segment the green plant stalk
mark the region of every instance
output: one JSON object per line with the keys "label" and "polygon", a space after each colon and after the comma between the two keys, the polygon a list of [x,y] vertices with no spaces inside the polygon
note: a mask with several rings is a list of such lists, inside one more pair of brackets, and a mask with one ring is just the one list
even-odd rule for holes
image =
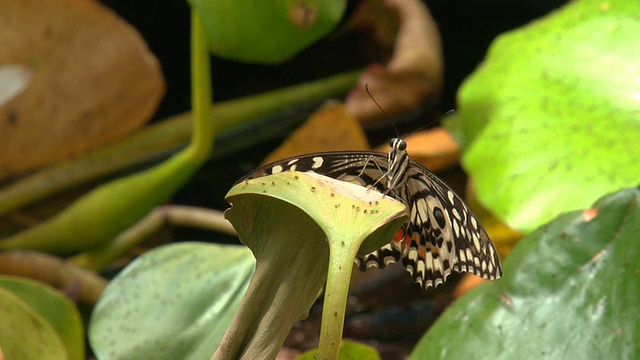
{"label": "green plant stalk", "polygon": [[[120,141],[104,148],[98,149],[77,159],[66,161],[42,170],[0,190],[0,215],[50,196],[64,190],[126,168],[165,156],[187,143],[191,134],[193,113],[185,113],[170,117],[155,124],[148,126]],[[213,105],[213,128],[216,133],[232,132],[259,122],[265,117],[298,103],[305,101],[313,101],[341,94],[356,83],[360,71],[331,76],[325,79]]]}
{"label": "green plant stalk", "polygon": [[[345,314],[348,293],[350,280],[353,267],[353,260],[356,256],[358,248],[351,246],[346,246],[347,243],[354,242],[354,239],[341,239],[339,235],[344,235],[344,233],[337,232],[337,238],[327,240],[330,246],[329,264],[326,287],[323,306],[321,329],[319,345],[316,358],[321,360],[338,359],[341,345]],[[364,239],[359,239],[356,243],[361,244]]]}
{"label": "green plant stalk", "polygon": [[84,252],[68,259],[68,262],[80,267],[97,271],[102,269],[113,261],[123,256],[132,248],[138,245],[160,229],[163,225],[169,224],[173,226],[186,226],[217,231],[223,231],[231,235],[237,235],[234,229],[224,217],[223,212],[202,208],[167,205],[158,207],[138,222],[119,235],[106,245],[96,250]]}
{"label": "green plant stalk", "polygon": [[209,83],[209,56],[202,26],[194,12],[192,24],[193,40],[192,46],[193,66],[193,103],[195,119],[193,141],[187,148],[161,164],[142,172],[115,180],[97,188],[79,199],[58,215],[40,225],[0,241],[0,250],[30,249],[65,254],[101,247],[135,223],[155,207],[165,201],[181,187],[200,166],[208,156],[211,149],[212,124],[209,120],[211,88]]}
{"label": "green plant stalk", "polygon": [[165,220],[158,208],[118,235],[106,245],[94,250],[83,252],[68,259],[68,262],[77,266],[94,271],[99,271],[112,262],[126,254],[132,248],[144,241],[150,236],[156,232],[165,224]]}
{"label": "green plant stalk", "polygon": [[201,163],[207,160],[211,152],[213,145],[213,123],[210,119],[211,115],[212,89],[211,80],[210,57],[206,35],[202,21],[195,9],[191,10],[191,20],[192,24],[191,33],[191,70],[192,110],[195,119],[191,142],[186,151],[194,160]]}

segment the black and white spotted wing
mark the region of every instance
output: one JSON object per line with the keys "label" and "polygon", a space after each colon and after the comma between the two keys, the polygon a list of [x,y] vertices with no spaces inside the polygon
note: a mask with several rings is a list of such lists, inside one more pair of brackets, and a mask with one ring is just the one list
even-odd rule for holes
{"label": "black and white spotted wing", "polygon": [[404,224],[395,238],[381,249],[356,259],[361,271],[373,267],[383,268],[390,263],[401,261],[411,276],[413,281],[421,286],[423,290],[443,283],[452,271],[473,273],[487,279],[498,279],[502,273],[498,255],[486,232],[464,202],[445,184],[427,169],[410,159],[406,152],[406,143],[400,139],[391,139],[391,151],[387,154],[371,152],[329,152],[304,155],[279,161],[254,170],[238,182],[286,171],[314,172],[336,179],[374,188],[406,204],[410,212],[409,221]]}

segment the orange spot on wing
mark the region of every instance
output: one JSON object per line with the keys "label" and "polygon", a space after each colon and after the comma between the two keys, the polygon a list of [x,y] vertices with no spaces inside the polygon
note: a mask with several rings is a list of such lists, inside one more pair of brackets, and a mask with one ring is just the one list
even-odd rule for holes
{"label": "orange spot on wing", "polygon": [[426,249],[425,250],[425,252],[430,252],[434,257],[438,257],[440,254],[440,249],[436,246],[435,246],[430,243],[426,243],[422,248]]}
{"label": "orange spot on wing", "polygon": [[400,228],[396,234],[393,238],[392,241],[395,242],[399,242],[404,240],[405,236],[405,232],[403,228]]}
{"label": "orange spot on wing", "polygon": [[418,248],[418,252],[421,259],[426,259],[426,248],[421,246],[421,247]]}
{"label": "orange spot on wing", "polygon": [[408,246],[410,244],[411,240],[411,239],[406,232],[404,227],[401,227],[393,238],[392,241],[397,243],[401,242]]}

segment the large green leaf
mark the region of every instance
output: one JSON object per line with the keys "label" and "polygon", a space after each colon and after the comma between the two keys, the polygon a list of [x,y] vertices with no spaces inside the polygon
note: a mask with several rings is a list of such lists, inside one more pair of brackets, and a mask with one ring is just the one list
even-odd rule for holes
{"label": "large green leaf", "polygon": [[492,45],[484,62],[459,90],[459,113],[450,125],[466,149],[462,162],[475,180],[478,199],[497,215],[515,228],[530,231],[564,212],[584,208],[604,194],[637,184],[640,177],[640,167],[637,162],[640,155],[640,42],[636,39],[640,31],[640,2],[633,0],[602,1],[598,0],[573,1],[560,10],[523,28],[501,35]]}
{"label": "large green leaf", "polygon": [[326,34],[336,26],[342,17],[346,6],[346,0],[289,0],[265,1],[208,0],[190,0],[191,4],[197,9],[204,23],[212,52],[219,56],[247,62],[274,63],[285,61]]}
{"label": "large green leaf", "polygon": [[3,276],[0,279],[0,348],[6,359],[58,359],[79,360],[84,359],[84,340],[80,316],[74,305],[60,293],[46,285],[27,279]]}
{"label": "large green leaf", "polygon": [[99,359],[208,359],[220,343],[222,338],[235,314],[254,267],[254,258],[246,247],[216,245],[197,243],[179,243],[158,248],[141,256],[116,277],[105,290],[93,313],[89,329],[89,338],[93,349]]}
{"label": "large green leaf", "polygon": [[638,278],[640,271],[640,247],[638,242],[640,234],[640,189],[632,188],[608,195],[597,202],[593,208],[564,215],[523,239],[503,263],[504,278],[475,289],[459,300],[445,312],[423,338],[412,355],[412,359],[637,359],[640,355],[640,285]]}

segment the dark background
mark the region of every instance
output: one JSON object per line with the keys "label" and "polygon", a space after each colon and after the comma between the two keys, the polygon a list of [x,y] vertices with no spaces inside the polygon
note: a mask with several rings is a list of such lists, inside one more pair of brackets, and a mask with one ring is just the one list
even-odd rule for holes
{"label": "dark background", "polygon": [[[436,125],[441,114],[456,107],[455,94],[460,84],[481,62],[492,40],[501,33],[525,24],[548,13],[566,2],[562,0],[431,0],[426,2],[441,32],[445,69],[444,88],[440,98],[431,101],[407,119],[396,119],[396,126],[367,130],[371,145],[383,143],[396,134],[396,130],[403,134],[419,128]],[[342,72],[361,69],[375,60],[366,51],[358,52],[353,49],[365,49],[362,43],[368,41],[367,34],[350,34],[346,36],[329,36],[308,48],[289,61],[278,66],[269,66],[241,63],[212,57],[212,75],[214,100],[219,102],[318,79]],[[187,1],[165,0],[101,0],[104,4],[115,11],[139,31],[161,63],[167,86],[166,94],[152,121],[190,110],[189,55],[190,10]],[[246,135],[236,134],[232,138],[216,140],[213,157],[174,198],[175,203],[223,210],[227,207],[224,196],[228,190],[243,174],[256,167],[265,155],[279,144],[287,134],[284,130],[279,137],[262,141],[252,146],[230,154],[217,152]],[[238,240],[221,236],[213,240],[211,233],[181,229],[176,234],[179,238],[234,242]],[[315,108],[316,103],[311,106],[291,110],[276,116],[285,117],[298,117],[302,122]],[[344,19],[351,15],[358,2],[350,1]],[[448,182],[456,181],[457,176],[451,176],[452,180],[446,178],[447,174],[438,174]],[[464,177],[458,188],[451,184],[457,192],[464,188]]]}
{"label": "dark background", "polygon": [[[490,43],[499,34],[527,23],[564,4],[567,0],[431,0],[426,2],[441,32],[445,66],[445,86],[441,101],[437,106],[446,109],[455,108],[455,92],[462,80],[469,75],[483,58]],[[103,4],[111,8],[136,28],[146,40],[151,50],[161,62],[167,84],[167,93],[155,117],[161,118],[188,110],[190,106],[189,95],[189,7],[187,2],[178,0],[102,0]],[[287,63],[276,66],[265,66],[233,62],[214,58],[212,68],[215,101],[222,101],[321,78],[338,72],[360,69],[372,60],[354,52],[353,41],[359,41],[357,37],[337,39],[325,39],[307,49]],[[351,1],[345,17],[350,15],[357,2]]]}

